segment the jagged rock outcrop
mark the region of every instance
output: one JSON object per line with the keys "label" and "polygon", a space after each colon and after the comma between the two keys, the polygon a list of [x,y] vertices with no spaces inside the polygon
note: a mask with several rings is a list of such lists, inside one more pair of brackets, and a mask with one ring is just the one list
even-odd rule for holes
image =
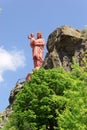
{"label": "jagged rock outcrop", "polygon": [[68,26],[63,26],[59,28],[58,28],[51,33],[48,38],[47,44],[47,48],[48,52],[46,55],[45,59],[44,60],[43,66],[45,69],[52,68],[57,68],[61,66],[63,66],[65,70],[70,71],[71,69],[71,65],[73,61],[72,62],[73,57],[75,58],[77,63],[79,63],[79,65],[83,66],[84,64],[84,58],[87,59],[87,39],[84,38],[86,37],[82,37],[82,34],[80,30],[75,29]]}
{"label": "jagged rock outcrop", "polygon": [[10,104],[5,110],[4,112],[0,113],[0,129],[3,128],[3,127],[5,123],[8,119],[10,114],[12,113],[12,108]]}
{"label": "jagged rock outcrop", "polygon": [[14,102],[16,94],[20,91],[23,87],[24,82],[19,82],[21,83],[17,83],[16,85],[11,91],[9,98],[9,103],[12,104]]}
{"label": "jagged rock outcrop", "polygon": [[9,98],[9,106],[3,111],[5,112],[0,113],[0,129],[3,128],[4,124],[5,124],[6,120],[8,120],[9,117],[13,110],[12,111],[12,106],[11,106],[15,100],[16,95],[23,87],[23,85],[25,81],[21,82],[17,82],[16,85],[11,91]]}

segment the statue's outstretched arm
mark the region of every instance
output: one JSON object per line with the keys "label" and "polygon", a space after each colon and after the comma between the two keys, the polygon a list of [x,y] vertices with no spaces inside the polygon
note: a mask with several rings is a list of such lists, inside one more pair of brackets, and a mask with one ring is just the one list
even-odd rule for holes
{"label": "statue's outstretched arm", "polygon": [[34,34],[32,33],[28,35],[28,39],[30,40],[30,45],[32,48],[35,42]]}
{"label": "statue's outstretched arm", "polygon": [[28,35],[28,39],[34,38],[34,34],[32,33]]}

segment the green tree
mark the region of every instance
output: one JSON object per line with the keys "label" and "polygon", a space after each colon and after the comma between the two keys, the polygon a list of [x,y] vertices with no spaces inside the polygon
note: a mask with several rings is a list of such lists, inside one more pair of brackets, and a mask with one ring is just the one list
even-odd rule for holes
{"label": "green tree", "polygon": [[87,130],[87,97],[86,99],[87,93],[87,72],[76,64],[75,63],[72,67],[72,72],[65,72],[63,68],[55,69],[50,69],[46,70],[42,69],[35,71],[31,78],[30,82],[26,82],[22,90],[17,94],[15,104],[14,102],[13,109],[14,111],[11,117],[10,122],[11,126],[9,127],[14,127],[18,130]]}

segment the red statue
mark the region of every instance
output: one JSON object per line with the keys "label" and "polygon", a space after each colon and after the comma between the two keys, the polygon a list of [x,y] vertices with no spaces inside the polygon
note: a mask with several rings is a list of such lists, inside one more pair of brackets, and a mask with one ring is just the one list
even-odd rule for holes
{"label": "red statue", "polygon": [[43,33],[39,32],[37,34],[37,39],[34,38],[34,34],[32,34],[28,35],[28,39],[30,39],[30,45],[32,49],[32,52],[34,64],[34,69],[38,69],[42,66],[43,60],[44,44],[45,44],[44,38],[43,40],[42,35],[42,34]]}

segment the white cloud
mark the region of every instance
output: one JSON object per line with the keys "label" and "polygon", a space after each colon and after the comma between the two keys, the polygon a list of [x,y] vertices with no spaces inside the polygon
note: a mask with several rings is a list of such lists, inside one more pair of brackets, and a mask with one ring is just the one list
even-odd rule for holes
{"label": "white cloud", "polygon": [[17,50],[10,51],[10,52],[5,49],[1,47],[0,50],[0,82],[2,82],[4,80],[2,76],[5,71],[8,70],[12,71],[16,71],[17,68],[22,66],[22,68],[25,64],[25,59],[24,54],[20,51],[15,51]]}

